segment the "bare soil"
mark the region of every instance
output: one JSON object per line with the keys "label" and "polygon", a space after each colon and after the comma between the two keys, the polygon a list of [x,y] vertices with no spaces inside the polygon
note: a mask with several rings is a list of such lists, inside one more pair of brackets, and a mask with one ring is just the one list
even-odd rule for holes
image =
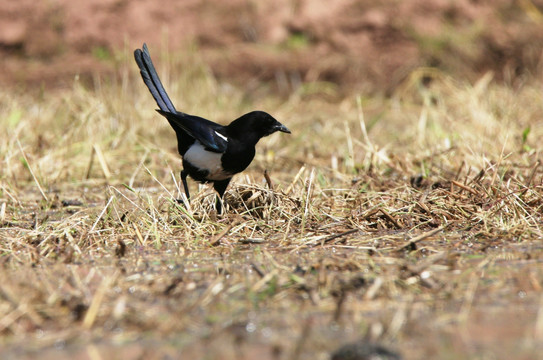
{"label": "bare soil", "polygon": [[262,80],[272,80],[272,90],[288,93],[303,83],[325,81],[338,86],[341,91],[378,91],[391,92],[415,67],[432,66],[465,78],[474,79],[489,71],[494,71],[496,78],[512,83],[522,82],[526,76],[542,76],[543,32],[542,0],[516,2],[506,0],[490,1],[448,0],[368,1],[281,0],[270,2],[253,2],[244,0],[210,1],[142,1],[108,0],[73,1],[65,0],[45,1],[21,0],[6,3],[0,9],[0,53],[4,70],[0,74],[1,84],[26,84],[25,89],[69,87],[77,74],[92,84],[97,74],[104,78],[116,75],[115,55],[121,48],[129,51],[146,41],[152,48],[178,52],[197,47],[202,59],[216,77],[249,87]]}

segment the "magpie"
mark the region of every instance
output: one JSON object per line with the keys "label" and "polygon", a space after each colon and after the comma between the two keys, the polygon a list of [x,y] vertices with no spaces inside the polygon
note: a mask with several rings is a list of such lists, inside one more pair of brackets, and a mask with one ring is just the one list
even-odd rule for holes
{"label": "magpie", "polygon": [[226,126],[211,121],[203,118],[177,111],[164,88],[153,64],[148,48],[144,42],[143,48],[134,50],[134,56],[144,82],[150,91],[158,106],[157,112],[166,118],[176,134],[178,145],[178,151],[182,158],[183,169],[180,174],[186,196],[190,201],[190,195],[187,183],[187,175],[200,183],[211,183],[218,194],[216,205],[217,212],[222,213],[221,200],[233,176],[247,168],[255,156],[255,146],[261,138],[272,134],[278,131],[291,134],[290,130],[267,113],[262,111],[253,111],[243,115]]}

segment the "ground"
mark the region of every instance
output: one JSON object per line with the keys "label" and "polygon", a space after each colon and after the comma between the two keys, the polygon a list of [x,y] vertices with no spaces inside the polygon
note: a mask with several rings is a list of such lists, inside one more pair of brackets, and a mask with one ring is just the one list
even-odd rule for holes
{"label": "ground", "polygon": [[[198,358],[207,359],[353,359],[342,346],[355,343],[359,351],[379,345],[406,359],[536,359],[543,350],[543,211],[541,64],[541,4],[534,1],[451,1],[356,2],[282,1],[267,5],[248,1],[206,2],[95,1],[81,3],[64,1],[11,3],[0,10],[0,42],[6,70],[0,74],[0,169],[0,353],[4,359]],[[192,203],[178,204],[180,162],[172,129],[154,110],[156,106],[139,77],[131,52],[146,41],[160,73],[177,108],[224,123],[252,109],[266,110],[288,127],[293,134],[274,134],[258,143],[256,158],[246,172],[235,177],[226,194],[227,214],[216,214],[212,189],[191,182]]]}

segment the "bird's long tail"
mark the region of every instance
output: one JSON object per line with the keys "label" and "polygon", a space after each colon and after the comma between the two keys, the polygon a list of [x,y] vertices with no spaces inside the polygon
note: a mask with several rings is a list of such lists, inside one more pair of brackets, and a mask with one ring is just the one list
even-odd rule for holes
{"label": "bird's long tail", "polygon": [[154,66],[148,49],[144,42],[142,49],[136,49],[134,52],[134,56],[144,82],[148,88],[161,110],[167,112],[175,113],[177,112],[174,106],[166,92],[162,84]]}

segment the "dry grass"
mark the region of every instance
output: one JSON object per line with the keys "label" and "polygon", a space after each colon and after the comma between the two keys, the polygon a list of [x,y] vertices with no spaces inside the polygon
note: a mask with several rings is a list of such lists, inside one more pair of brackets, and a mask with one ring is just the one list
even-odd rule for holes
{"label": "dry grass", "polygon": [[[1,89],[0,194],[0,329],[3,358],[60,358],[154,358],[175,357],[221,359],[325,359],[341,344],[363,338],[387,344],[401,352],[405,359],[533,359],[543,351],[543,246],[542,242],[543,168],[540,164],[543,108],[540,84],[513,89],[494,84],[489,74],[473,86],[427,69],[415,72],[391,98],[350,98],[330,102],[333,90],[325,84],[307,84],[288,99],[246,93],[215,81],[195,55],[159,59],[164,79],[177,79],[166,85],[178,108],[226,123],[248,109],[265,109],[294,131],[292,136],[275,135],[260,142],[257,157],[247,172],[235,179],[227,194],[230,207],[226,216],[217,216],[212,209],[214,195],[208,187],[200,187],[188,209],[177,205],[179,160],[174,135],[165,121],[153,112],[153,101],[141,83],[129,55],[119,62],[120,81],[96,82],[96,91],[88,91],[75,81],[72,90],[32,97]],[[169,75],[169,68],[184,70]]]}

